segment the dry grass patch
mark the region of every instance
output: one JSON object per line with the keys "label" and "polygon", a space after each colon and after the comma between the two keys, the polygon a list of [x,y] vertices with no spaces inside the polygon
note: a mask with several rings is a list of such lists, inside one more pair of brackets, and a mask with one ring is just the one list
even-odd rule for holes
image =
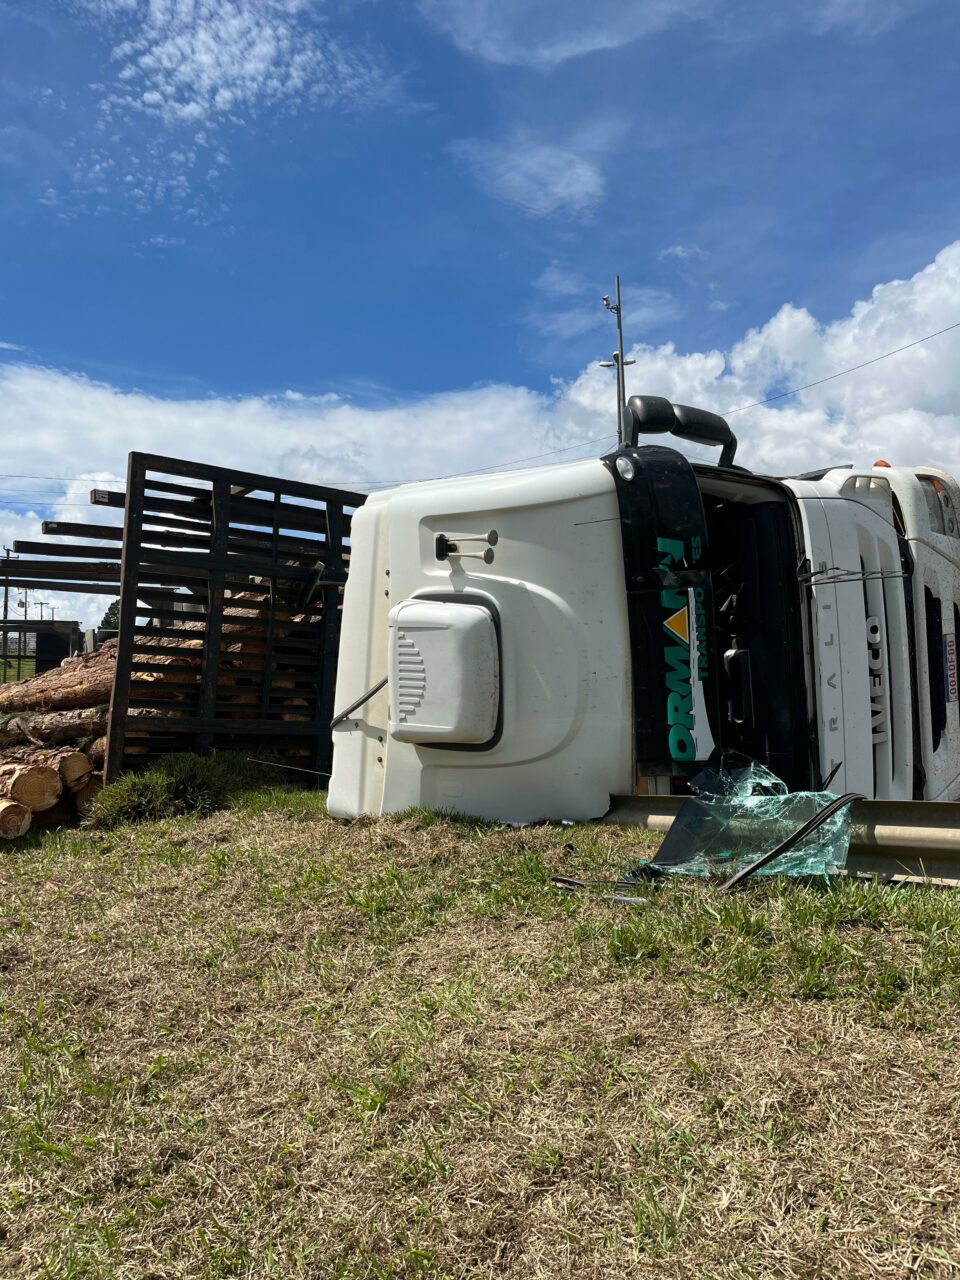
{"label": "dry grass patch", "polygon": [[956,1049],[960,1003],[960,899],[951,894],[838,884],[829,890],[768,882],[726,901],[702,886],[670,882],[639,909],[560,896],[545,884],[554,870],[614,874],[645,852],[635,833],[599,828],[505,830],[414,814],[400,820],[342,825],[327,819],[319,796],[263,789],[242,795],[228,812],[100,832],[55,834],[2,856],[3,934],[0,941],[3,1201],[0,1265],[20,1277],[688,1277],[953,1276],[960,1268],[960,1095]]}

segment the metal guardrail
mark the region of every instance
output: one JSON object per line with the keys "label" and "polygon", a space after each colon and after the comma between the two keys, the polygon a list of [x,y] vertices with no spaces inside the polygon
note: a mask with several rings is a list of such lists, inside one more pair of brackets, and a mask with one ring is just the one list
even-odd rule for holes
{"label": "metal guardrail", "polygon": [[[960,802],[863,800],[852,806],[852,830],[847,870],[854,874],[960,882]],[[603,822],[661,832],[667,832],[685,799],[679,796],[615,796],[611,808]]]}

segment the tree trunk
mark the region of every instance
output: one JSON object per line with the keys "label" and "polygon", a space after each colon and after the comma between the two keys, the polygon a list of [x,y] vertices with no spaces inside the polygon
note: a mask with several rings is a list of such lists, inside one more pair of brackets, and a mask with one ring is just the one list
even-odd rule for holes
{"label": "tree trunk", "polygon": [[32,812],[20,803],[9,799],[0,799],[0,839],[12,840],[24,835],[30,828],[32,821]]}
{"label": "tree trunk", "polygon": [[75,825],[76,818],[74,808],[65,793],[51,808],[32,814],[31,830],[49,830],[55,828]]}
{"label": "tree trunk", "polygon": [[57,802],[62,792],[62,785],[57,770],[45,765],[19,764],[0,764],[0,793],[4,798],[14,800],[34,812],[42,811],[51,807]]}
{"label": "tree trunk", "polygon": [[103,779],[101,773],[92,773],[83,788],[73,794],[73,798],[77,811],[82,816],[88,813],[93,802],[103,787]]}
{"label": "tree trunk", "polygon": [[115,649],[104,647],[95,653],[81,656],[80,664],[68,668],[60,667],[32,678],[0,686],[0,713],[23,711],[48,711],[95,707],[110,701],[115,669]]}
{"label": "tree trunk", "polygon": [[0,763],[10,763],[46,765],[57,770],[63,787],[70,791],[75,791],[84,785],[94,769],[90,757],[85,753],[72,747],[48,748],[17,746],[4,748],[0,754]]}
{"label": "tree trunk", "polygon": [[88,748],[87,752],[94,770],[102,771],[104,767],[108,743],[106,733],[94,740]]}
{"label": "tree trunk", "polygon": [[7,717],[0,715],[0,751],[9,744],[20,743],[30,743],[49,746],[72,742],[89,737],[98,737],[105,734],[107,726],[108,706],[103,705],[89,708],[32,714],[27,712]]}

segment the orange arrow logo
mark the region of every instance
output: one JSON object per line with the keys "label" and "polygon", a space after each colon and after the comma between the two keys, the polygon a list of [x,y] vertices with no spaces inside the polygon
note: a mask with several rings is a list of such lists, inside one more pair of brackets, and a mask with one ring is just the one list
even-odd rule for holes
{"label": "orange arrow logo", "polygon": [[684,606],[664,621],[664,626],[689,647],[688,614],[688,609]]}

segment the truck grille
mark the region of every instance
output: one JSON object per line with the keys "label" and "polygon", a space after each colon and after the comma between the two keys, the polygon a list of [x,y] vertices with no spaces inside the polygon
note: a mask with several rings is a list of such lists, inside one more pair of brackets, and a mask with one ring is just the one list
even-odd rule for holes
{"label": "truck grille", "polygon": [[910,648],[902,570],[898,548],[859,524],[857,530],[861,564],[865,631],[870,691],[870,729],[874,790],[876,798],[889,798],[912,793],[913,743],[908,727],[912,722],[910,671]]}

